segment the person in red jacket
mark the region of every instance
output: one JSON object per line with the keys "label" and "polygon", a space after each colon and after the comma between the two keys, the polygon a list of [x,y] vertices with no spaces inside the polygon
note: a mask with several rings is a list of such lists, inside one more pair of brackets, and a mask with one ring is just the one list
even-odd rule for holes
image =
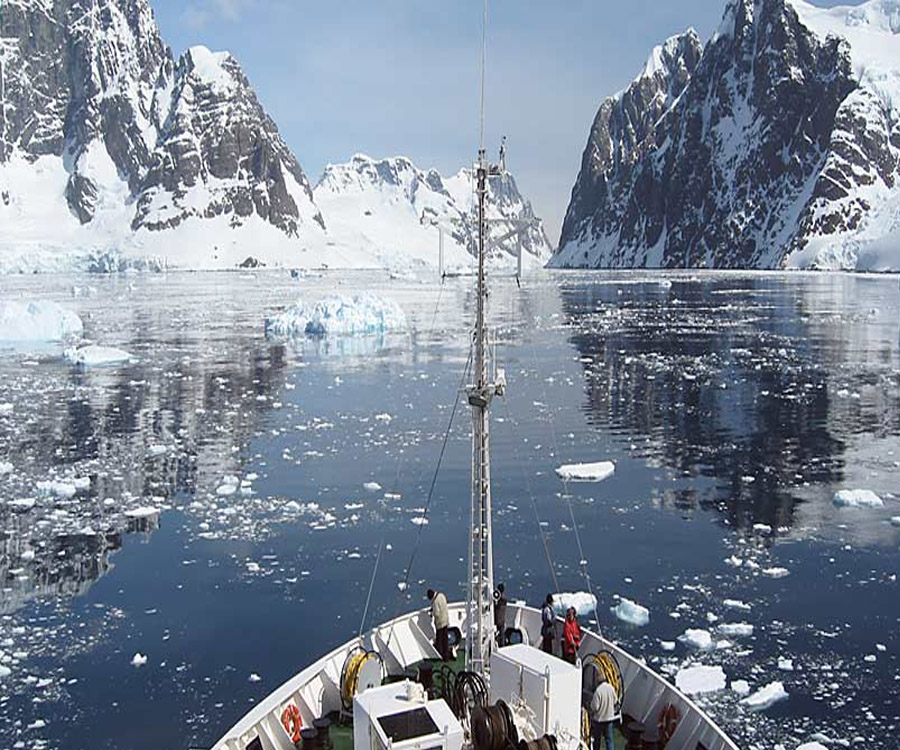
{"label": "person in red jacket", "polygon": [[581,643],[582,635],[575,608],[571,607],[567,610],[563,633],[562,646],[563,658],[568,662],[572,664],[576,663],[578,649]]}

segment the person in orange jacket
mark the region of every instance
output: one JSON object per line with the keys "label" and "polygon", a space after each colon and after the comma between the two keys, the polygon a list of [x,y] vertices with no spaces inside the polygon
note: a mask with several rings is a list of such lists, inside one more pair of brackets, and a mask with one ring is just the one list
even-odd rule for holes
{"label": "person in orange jacket", "polygon": [[575,608],[570,606],[567,611],[563,631],[562,646],[563,658],[571,664],[575,664],[577,657],[577,652],[582,640],[582,635]]}

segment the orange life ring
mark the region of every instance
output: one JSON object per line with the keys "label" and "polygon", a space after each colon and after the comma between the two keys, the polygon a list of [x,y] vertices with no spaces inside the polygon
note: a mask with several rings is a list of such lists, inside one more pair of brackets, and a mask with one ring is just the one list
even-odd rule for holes
{"label": "orange life ring", "polygon": [[657,725],[660,747],[663,750],[677,729],[680,718],[680,713],[677,707],[670,703],[664,706],[660,712]]}
{"label": "orange life ring", "polygon": [[295,704],[291,703],[286,706],[283,711],[281,717],[281,721],[284,728],[295,744],[299,743],[301,738],[302,720],[299,709]]}

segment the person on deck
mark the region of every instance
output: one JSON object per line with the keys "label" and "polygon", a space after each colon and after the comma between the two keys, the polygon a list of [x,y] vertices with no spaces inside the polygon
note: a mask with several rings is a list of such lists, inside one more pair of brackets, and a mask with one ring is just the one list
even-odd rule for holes
{"label": "person on deck", "polygon": [[570,606],[567,610],[563,633],[562,645],[563,659],[572,664],[576,663],[578,649],[581,643],[582,635],[575,608]]}
{"label": "person on deck", "polygon": [[498,646],[502,647],[506,645],[505,637],[506,623],[506,613],[508,601],[504,596],[505,589],[504,584],[500,583],[494,593],[494,621],[496,632],[496,638]]}
{"label": "person on deck", "polygon": [[553,598],[552,594],[548,594],[542,607],[541,614],[541,624],[542,650],[547,653],[553,654],[553,643],[555,639],[555,626],[556,618],[553,606]]}
{"label": "person on deck", "polygon": [[449,616],[446,596],[442,593],[436,592],[432,589],[428,589],[427,593],[427,597],[431,604],[431,613],[435,629],[435,647],[443,661],[450,661],[450,652],[448,640]]}
{"label": "person on deck", "polygon": [[615,690],[603,674],[598,677],[600,681],[593,695],[590,706],[591,732],[593,740],[593,750],[601,750],[601,738],[605,739],[607,750],[615,750],[613,731],[613,724],[616,717],[616,708],[617,696]]}

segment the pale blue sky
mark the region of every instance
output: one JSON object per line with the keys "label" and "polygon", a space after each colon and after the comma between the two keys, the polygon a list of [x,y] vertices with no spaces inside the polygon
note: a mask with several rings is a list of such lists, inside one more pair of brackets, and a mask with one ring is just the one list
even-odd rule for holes
{"label": "pale blue sky", "polygon": [[[477,147],[478,80],[482,0],[333,0],[151,0],[164,36],[177,55],[194,44],[232,51],[243,67],[262,101],[314,184],[327,163],[345,161],[358,151],[377,157],[403,154],[422,168],[433,167],[450,174],[473,161]],[[493,0],[490,7],[488,73],[487,144],[494,153],[502,133],[509,135],[509,165],[538,214],[545,219],[551,242],[555,245],[592,120],[601,99],[625,86],[641,69],[653,46],[693,26],[705,41],[718,25],[726,0]],[[836,5],[835,0],[815,0],[819,5]]]}

